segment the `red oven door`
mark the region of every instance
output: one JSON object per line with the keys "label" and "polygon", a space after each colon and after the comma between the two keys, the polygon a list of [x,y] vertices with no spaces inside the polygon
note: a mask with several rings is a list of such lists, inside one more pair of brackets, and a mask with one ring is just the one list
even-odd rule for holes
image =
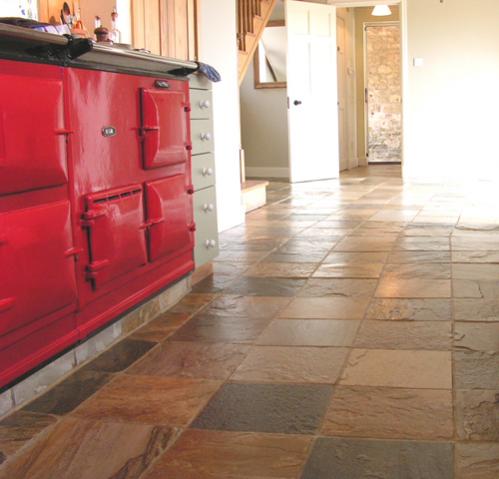
{"label": "red oven door", "polygon": [[87,268],[87,278],[93,281],[95,288],[99,286],[146,264],[147,259],[144,229],[145,229],[143,214],[143,197],[141,184],[130,186],[87,195],[86,200],[87,209],[83,216],[85,225],[89,232],[89,249],[90,263]]}
{"label": "red oven door", "polygon": [[146,183],[147,221],[149,225],[149,256],[151,261],[174,254],[179,254],[192,248],[194,243],[193,235],[194,229],[192,210],[192,197],[186,187],[184,174],[174,176]]}
{"label": "red oven door", "polygon": [[187,128],[188,112],[187,104],[184,92],[178,91],[165,91],[146,89],[141,89],[143,148],[143,161],[145,169],[149,169],[178,164],[187,162],[189,158],[188,151],[188,132]]}
{"label": "red oven door", "polygon": [[0,336],[63,309],[67,312],[75,310],[77,297],[74,254],[71,231],[70,208],[68,200],[54,203],[22,209],[0,214]]}
{"label": "red oven door", "polygon": [[2,61],[0,81],[0,195],[20,191],[30,190],[44,187],[64,184],[67,180],[66,151],[66,134],[64,118],[62,72],[59,67]]}

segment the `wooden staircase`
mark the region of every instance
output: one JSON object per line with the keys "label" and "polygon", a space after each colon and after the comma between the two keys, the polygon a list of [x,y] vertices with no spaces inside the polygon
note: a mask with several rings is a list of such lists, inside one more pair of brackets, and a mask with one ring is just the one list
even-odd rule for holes
{"label": "wooden staircase", "polygon": [[256,50],[261,37],[276,4],[278,0],[237,0],[238,26],[237,38],[239,53],[239,84],[241,84]]}

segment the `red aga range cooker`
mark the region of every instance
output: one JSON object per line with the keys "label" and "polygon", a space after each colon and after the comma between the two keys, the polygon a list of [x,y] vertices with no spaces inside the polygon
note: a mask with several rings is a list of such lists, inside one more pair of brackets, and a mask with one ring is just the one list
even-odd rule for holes
{"label": "red aga range cooker", "polygon": [[186,74],[195,64],[97,46],[87,53],[91,46],[87,41],[71,43],[65,38],[0,25],[0,387],[12,383],[15,379],[99,329],[123,313],[186,274],[193,269],[194,226],[192,205],[189,85],[185,78],[172,76],[175,70]]}

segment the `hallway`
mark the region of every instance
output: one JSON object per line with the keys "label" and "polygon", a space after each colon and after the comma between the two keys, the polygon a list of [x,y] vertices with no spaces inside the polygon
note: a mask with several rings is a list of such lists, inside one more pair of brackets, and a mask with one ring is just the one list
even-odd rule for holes
{"label": "hallway", "polygon": [[499,471],[499,193],[489,185],[466,189],[453,186],[402,184],[399,167],[379,165],[345,172],[340,180],[300,184],[270,183],[267,206],[248,214],[246,224],[223,233],[213,275],[197,284],[191,293],[166,314],[155,319],[0,424],[0,479],[369,479],[498,479]]}

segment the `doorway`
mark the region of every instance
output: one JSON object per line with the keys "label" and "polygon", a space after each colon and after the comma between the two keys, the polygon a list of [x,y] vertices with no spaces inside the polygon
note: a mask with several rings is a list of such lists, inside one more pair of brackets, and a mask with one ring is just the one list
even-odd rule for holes
{"label": "doorway", "polygon": [[364,69],[366,138],[366,154],[368,163],[401,163],[402,130],[401,79],[401,35],[399,22],[364,23]]}

